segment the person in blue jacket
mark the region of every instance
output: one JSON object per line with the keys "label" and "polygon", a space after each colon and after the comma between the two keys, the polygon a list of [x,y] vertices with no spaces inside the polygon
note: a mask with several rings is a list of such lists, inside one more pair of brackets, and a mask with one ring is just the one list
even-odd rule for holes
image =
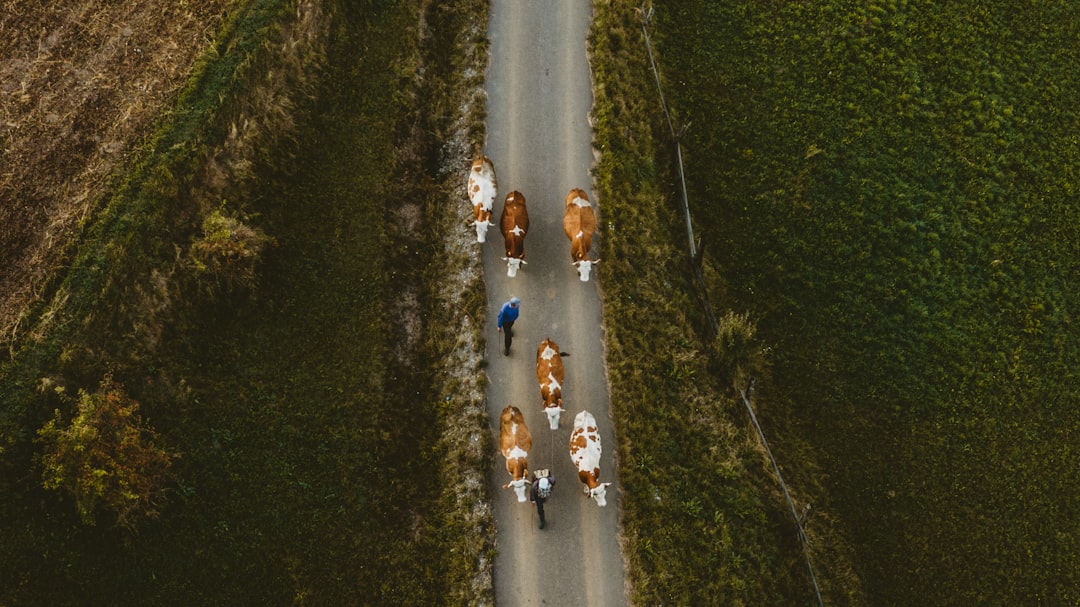
{"label": "person in blue jacket", "polygon": [[504,333],[504,355],[509,355],[512,339],[512,328],[520,313],[520,299],[514,296],[502,305],[498,315],[498,331]]}

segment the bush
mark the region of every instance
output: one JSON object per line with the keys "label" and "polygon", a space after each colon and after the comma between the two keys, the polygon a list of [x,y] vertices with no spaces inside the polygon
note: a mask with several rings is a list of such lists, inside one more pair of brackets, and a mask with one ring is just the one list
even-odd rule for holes
{"label": "bush", "polygon": [[751,321],[749,313],[739,314],[729,310],[725,315],[719,318],[717,334],[712,344],[714,353],[711,370],[714,375],[725,380],[730,379],[736,387],[745,387],[749,378],[759,376],[767,370],[767,360],[763,348],[755,336],[757,328],[756,323]]}
{"label": "bush", "polygon": [[98,391],[90,393],[80,390],[75,418],[65,427],[59,410],[38,432],[39,442],[45,446],[42,458],[44,488],[54,490],[64,490],[74,498],[81,520],[88,525],[95,525],[96,513],[101,508],[114,512],[120,526],[133,527],[140,519],[157,517],[157,500],[161,496],[163,482],[175,456],[158,446],[156,433],[138,416],[139,404],[127,395],[109,372],[102,381]]}
{"label": "bush", "polygon": [[269,244],[274,244],[275,240],[259,229],[247,225],[237,218],[227,215],[219,208],[206,215],[202,225],[203,235],[192,244],[191,256],[197,275],[209,275],[215,279],[204,287],[212,294],[216,285],[223,285],[228,291],[254,289],[256,280],[255,266],[263,249]]}

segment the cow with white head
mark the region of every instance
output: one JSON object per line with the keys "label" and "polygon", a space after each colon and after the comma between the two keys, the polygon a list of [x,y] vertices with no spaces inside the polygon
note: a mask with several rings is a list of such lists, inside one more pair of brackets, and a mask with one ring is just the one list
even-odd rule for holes
{"label": "cow with white head", "polygon": [[524,240],[529,227],[529,219],[525,197],[518,191],[512,191],[505,199],[500,222],[505,241],[506,256],[502,259],[508,262],[508,277],[515,277],[522,264],[526,263],[524,259]]}
{"label": "cow with white head", "polygon": [[565,210],[563,224],[565,234],[571,240],[571,256],[573,264],[582,282],[588,282],[592,267],[600,263],[600,258],[592,259],[588,258],[592,237],[595,232],[597,223],[594,211],[586,193],[582,189],[574,188],[567,195],[565,201]]}
{"label": "cow with white head", "polygon": [[538,346],[536,369],[539,386],[545,412],[547,416],[551,430],[558,430],[560,415],[563,411],[561,390],[565,372],[561,357],[570,355],[565,352],[561,352],[558,345],[548,337]]}
{"label": "cow with white head", "polygon": [[486,242],[486,235],[489,227],[495,225],[491,220],[493,205],[497,190],[497,182],[492,162],[486,155],[478,155],[472,162],[467,183],[467,188],[470,201],[473,207],[473,218],[469,225],[474,226],[476,230],[477,240],[480,244]]}
{"label": "cow with white head", "polygon": [[606,490],[612,483],[603,483],[599,482],[600,474],[601,443],[596,421],[593,415],[587,411],[581,411],[576,417],[570,439],[570,455],[572,460],[577,467],[579,479],[583,485],[584,494],[595,500],[598,506],[602,507],[606,505]]}
{"label": "cow with white head", "polygon": [[529,484],[529,475],[527,457],[532,445],[531,435],[525,423],[522,413],[517,407],[510,405],[502,411],[500,419],[500,449],[506,460],[506,468],[512,479],[503,488],[513,488],[517,496],[518,502],[526,502],[526,490]]}

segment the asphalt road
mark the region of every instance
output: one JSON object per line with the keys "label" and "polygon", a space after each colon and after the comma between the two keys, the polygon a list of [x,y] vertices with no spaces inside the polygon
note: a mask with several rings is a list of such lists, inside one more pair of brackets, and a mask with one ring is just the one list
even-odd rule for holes
{"label": "asphalt road", "polygon": [[[599,292],[594,272],[591,282],[581,282],[570,261],[569,242],[561,227],[567,191],[577,186],[588,192],[598,212],[600,239],[603,231],[602,205],[596,201],[589,172],[593,159],[589,118],[592,96],[585,41],[591,18],[591,3],[585,0],[494,0],[488,32],[492,54],[486,81],[488,96],[488,138],[486,152],[495,165],[498,187],[493,220],[497,223],[505,195],[516,189],[526,197],[531,226],[525,241],[525,264],[514,279],[507,276],[501,233],[493,227],[482,252],[489,302],[487,411],[492,432],[497,434],[499,414],[508,403],[520,407],[533,437],[529,469],[552,468],[558,483],[546,506],[547,528],[539,530],[537,513],[529,502],[518,503],[512,489],[501,488],[510,479],[500,453],[490,477],[494,489],[498,555],[493,573],[497,606],[540,605],[627,605],[625,570],[619,542],[620,487],[616,475]],[[603,448],[600,479],[616,483],[608,489],[607,507],[601,508],[584,495],[568,450],[574,415],[588,409],[598,420]],[[536,348],[548,336],[571,356],[563,358],[566,370],[563,392],[565,408],[558,431],[550,430],[543,412],[535,372]],[[523,300],[510,355],[502,355],[502,335],[496,332],[495,319],[501,304],[514,294]]]}

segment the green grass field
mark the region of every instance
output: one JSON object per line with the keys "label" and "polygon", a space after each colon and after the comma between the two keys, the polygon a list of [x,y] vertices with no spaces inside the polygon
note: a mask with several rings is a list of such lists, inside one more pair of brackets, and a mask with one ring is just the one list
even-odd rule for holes
{"label": "green grass field", "polygon": [[1080,259],[1076,180],[1080,149],[1076,144],[1080,8],[1071,2],[981,2],[950,5],[914,0],[854,4],[840,2],[741,4],[681,1],[656,7],[665,86],[680,123],[690,125],[685,140],[691,203],[725,302],[758,318],[761,338],[773,349],[775,396],[765,418],[788,437],[773,448],[796,469],[802,461],[818,461],[828,489],[828,504],[855,545],[859,572],[872,604],[1076,604],[1075,572],[1080,564],[1075,470],[1080,350],[1074,319]]}

